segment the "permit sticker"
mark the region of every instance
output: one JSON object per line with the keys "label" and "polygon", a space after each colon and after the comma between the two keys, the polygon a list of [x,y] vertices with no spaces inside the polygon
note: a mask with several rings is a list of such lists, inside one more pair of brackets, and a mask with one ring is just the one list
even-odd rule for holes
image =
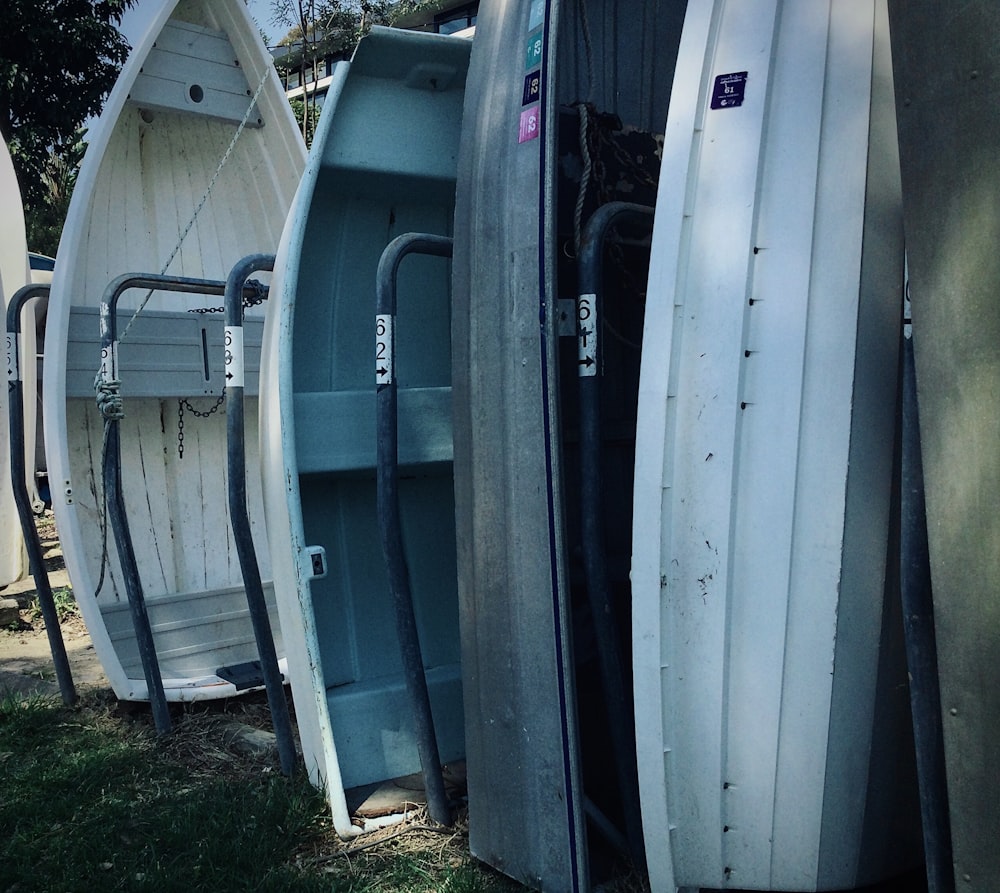
{"label": "permit sticker", "polygon": [[527,75],[524,80],[522,99],[522,107],[537,101],[540,97],[540,85],[541,71],[535,71]]}
{"label": "permit sticker", "polygon": [[744,71],[720,75],[716,77],[712,94],[711,109],[717,109],[741,106],[743,103],[748,72]]}
{"label": "permit sticker", "polygon": [[540,106],[536,105],[521,112],[518,143],[523,143],[536,138],[540,135]]}
{"label": "permit sticker", "polygon": [[525,70],[529,70],[541,63],[543,51],[543,31],[540,28],[529,36],[526,49],[525,62]]}
{"label": "permit sticker", "polygon": [[542,24],[545,8],[545,0],[532,0],[529,15],[529,30],[533,29]]}

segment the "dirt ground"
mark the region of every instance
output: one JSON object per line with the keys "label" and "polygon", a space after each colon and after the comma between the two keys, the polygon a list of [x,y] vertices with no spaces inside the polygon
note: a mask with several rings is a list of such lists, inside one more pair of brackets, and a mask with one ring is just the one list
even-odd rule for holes
{"label": "dirt ground", "polygon": [[[0,589],[0,598],[16,599],[20,608],[20,623],[0,628],[0,697],[5,691],[36,692],[59,695],[47,630],[41,616],[34,616],[31,607],[37,593],[35,582],[30,573],[25,579]],[[75,686],[79,689],[109,687],[82,619],[78,615],[70,617],[61,624],[61,632]],[[70,585],[56,531],[52,511],[46,511],[38,520],[37,525],[50,586],[54,593]]]}

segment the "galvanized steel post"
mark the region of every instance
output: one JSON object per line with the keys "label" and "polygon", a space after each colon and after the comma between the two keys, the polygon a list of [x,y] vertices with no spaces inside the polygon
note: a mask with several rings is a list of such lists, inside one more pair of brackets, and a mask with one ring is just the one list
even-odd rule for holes
{"label": "galvanized steel post", "polygon": [[23,385],[20,373],[19,344],[21,329],[21,312],[30,300],[48,296],[50,285],[27,285],[15,292],[7,306],[7,361],[10,456],[13,492],[28,555],[30,571],[34,580],[59,687],[64,703],[68,705],[75,703],[77,696],[66,652],[54,599],[44,562],[42,550],[31,507],[31,502],[26,483],[26,466],[24,448]]}
{"label": "galvanized steel post", "polygon": [[602,685],[607,706],[617,779],[624,808],[626,831],[630,854],[637,865],[643,864],[643,848],[635,758],[634,721],[629,708],[615,610],[610,594],[607,570],[601,464],[601,383],[603,359],[600,351],[602,308],[602,253],[606,237],[612,226],[624,220],[652,223],[653,208],[631,203],[613,202],[601,206],[587,222],[581,237],[577,263],[579,294],[577,310],[579,391],[580,400],[581,530],[587,592],[595,629]]}
{"label": "galvanized steel post", "polygon": [[382,324],[388,348],[386,356],[377,357],[377,504],[381,539],[395,608],[397,628],[407,690],[411,704],[430,817],[439,824],[448,825],[452,823],[451,811],[444,788],[440,759],[416,623],[401,530],[398,484],[398,438],[397,383],[394,366],[394,319],[396,311],[396,276],[401,259],[411,252],[449,258],[452,254],[452,239],[441,236],[411,233],[396,237],[384,250],[377,269],[376,300],[377,327]]}
{"label": "galvanized steel post", "polygon": [[294,771],[296,755],[288,707],[274,644],[247,508],[245,445],[243,354],[243,295],[248,278],[254,271],[273,271],[275,256],[258,254],[242,258],[231,270],[225,288],[225,366],[227,413],[228,494],[231,524],[235,537],[247,600],[261,664],[269,706],[278,746],[279,757],[283,773],[290,776]]}

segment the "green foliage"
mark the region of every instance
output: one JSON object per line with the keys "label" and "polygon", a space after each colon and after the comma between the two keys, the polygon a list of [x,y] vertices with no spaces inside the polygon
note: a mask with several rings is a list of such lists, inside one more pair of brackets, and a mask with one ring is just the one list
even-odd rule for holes
{"label": "green foliage", "polygon": [[434,14],[443,10],[448,4],[447,0],[400,0],[392,7],[391,16],[391,24],[395,24],[414,13],[420,12],[422,16],[426,15],[429,20]]}
{"label": "green foliage", "polygon": [[[61,623],[72,617],[80,616],[79,608],[72,590],[66,586],[53,590],[52,595],[58,619]],[[33,621],[42,619],[43,617],[37,594],[32,600],[28,610],[29,619]]]}
{"label": "green foliage", "polygon": [[0,132],[9,147],[25,207],[29,249],[54,256],[82,152],[82,125],[88,118],[98,114],[127,57],[129,46],[116,28],[125,9],[136,0],[4,0],[0,7]]}
{"label": "green foliage", "polygon": [[[306,72],[331,58],[335,60],[350,58],[359,40],[375,25],[389,24],[391,0],[272,0],[272,24],[289,29],[278,45],[289,48],[286,53],[277,57],[274,64],[281,74],[300,70],[302,83],[307,82]],[[292,105],[306,142],[310,145],[318,116],[318,110],[313,95],[307,91],[303,100],[293,100]]]}
{"label": "green foliage", "polygon": [[295,120],[305,124],[305,133],[303,134],[307,147],[311,146],[312,142],[320,116],[320,112],[314,103],[307,104],[300,98],[290,99],[291,106]]}
{"label": "green foliage", "polygon": [[126,59],[129,47],[116,28],[124,11],[134,0],[5,0],[0,6],[0,109],[0,131],[9,146],[25,202],[34,205],[45,200],[44,174],[50,153],[61,155],[77,144],[79,128],[87,118],[98,114]]}
{"label": "green foliage", "polygon": [[333,833],[323,795],[312,787],[301,773],[291,780],[276,774],[264,758],[241,757],[223,750],[212,710],[191,705],[168,737],[156,738],[146,713],[123,718],[108,711],[113,701],[91,692],[73,709],[46,697],[9,695],[0,703],[0,891],[26,893],[98,893],[118,891],[141,893],[414,893],[513,893],[524,888],[473,860],[460,833],[430,834],[429,841],[408,844],[406,834],[377,846],[359,839],[347,845]]}
{"label": "green foliage", "polygon": [[105,890],[162,891],[318,891],[331,889],[321,878],[303,878],[291,862],[291,854],[311,833],[325,810],[322,798],[303,778],[291,781],[268,772],[233,780],[221,773],[199,778],[162,752],[162,746],[143,726],[130,728],[106,717],[96,719],[40,698],[8,698],[0,703],[0,784],[5,794],[0,800],[0,858],[6,890],[88,892]]}
{"label": "green foliage", "polygon": [[289,52],[275,61],[279,70],[290,71],[317,60],[331,57],[348,59],[359,41],[374,25],[388,25],[390,20],[391,0],[272,0],[272,23],[289,29],[278,45],[289,47]]}
{"label": "green foliage", "polygon": [[42,183],[45,191],[41,200],[26,204],[25,215],[27,242],[30,249],[52,257],[56,256],[59,240],[86,145],[84,138],[85,131],[81,128],[77,133],[77,140],[60,151],[50,147],[43,162]]}

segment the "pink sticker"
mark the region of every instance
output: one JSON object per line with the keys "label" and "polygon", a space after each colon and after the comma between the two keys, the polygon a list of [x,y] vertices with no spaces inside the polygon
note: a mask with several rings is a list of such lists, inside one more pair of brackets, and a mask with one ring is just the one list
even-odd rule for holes
{"label": "pink sticker", "polygon": [[522,111],[520,118],[519,138],[518,142],[523,143],[538,137],[540,130],[540,106],[535,106]]}

